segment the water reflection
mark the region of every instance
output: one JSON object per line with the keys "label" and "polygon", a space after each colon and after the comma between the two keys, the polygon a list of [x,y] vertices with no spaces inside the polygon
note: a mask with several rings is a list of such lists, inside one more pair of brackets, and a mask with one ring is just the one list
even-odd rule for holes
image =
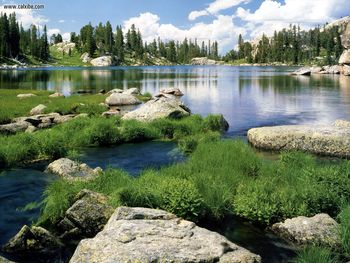
{"label": "water reflection", "polygon": [[89,90],[96,93],[101,89],[110,90],[115,88],[126,89],[132,87],[137,87],[143,92],[157,93],[160,89],[168,87],[177,87],[184,91],[185,95],[183,99],[195,113],[206,115],[210,113],[222,113],[230,124],[229,136],[244,136],[248,129],[256,126],[306,123],[330,123],[339,118],[349,119],[350,109],[350,77],[335,75],[314,75],[310,77],[288,75],[294,68],[282,67],[268,67],[186,66],[176,66],[172,67],[121,67],[99,68],[59,68],[4,71],[0,71],[0,83],[2,88],[43,89],[62,92],[67,95],[75,93],[79,90]]}

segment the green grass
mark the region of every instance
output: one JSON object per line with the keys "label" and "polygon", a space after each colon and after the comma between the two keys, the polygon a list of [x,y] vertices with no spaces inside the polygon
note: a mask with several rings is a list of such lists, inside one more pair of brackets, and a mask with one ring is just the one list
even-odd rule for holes
{"label": "green grass", "polygon": [[[119,118],[106,118],[98,116],[81,118],[78,118],[46,130],[41,130],[31,134],[25,133],[19,133],[14,135],[4,136],[0,136],[0,167],[9,167],[17,165],[21,163],[39,159],[53,159],[68,155],[69,153],[82,147],[90,146],[115,145],[128,142],[139,142],[157,139],[174,139],[178,140],[188,135],[192,135],[216,131],[208,128],[207,121],[208,118],[216,118],[221,119],[221,116],[210,116],[205,118],[195,115],[180,120],[162,119],[149,123],[140,122],[133,120],[127,120],[123,121]],[[169,138],[168,130],[163,127],[171,129],[173,133]],[[215,128],[221,130],[220,126]]]}
{"label": "green grass", "polygon": [[317,247],[311,246],[313,247],[308,247],[304,249],[300,252],[299,253],[295,261],[293,262],[298,263],[338,263],[339,261],[335,258],[330,249],[326,248]]}
{"label": "green grass", "polygon": [[345,206],[339,215],[340,225],[340,232],[342,247],[344,254],[349,260],[350,258],[350,205]]}
{"label": "green grass", "polygon": [[[267,161],[258,156],[248,145],[241,141],[225,140],[212,140],[212,133],[207,133],[210,139],[199,142],[195,150],[186,162],[165,167],[159,170],[146,170],[137,178],[128,177],[125,173],[119,170],[109,170],[94,182],[82,183],[74,183],[60,180],[52,184],[45,193],[46,199],[40,222],[44,222],[49,219],[55,222],[69,206],[70,202],[64,199],[68,197],[70,201],[79,190],[86,188],[106,194],[110,197],[110,202],[114,205],[140,206],[164,209],[191,220],[196,221],[212,219],[217,220],[230,214],[235,214],[260,224],[266,225],[292,217],[301,215],[310,216],[323,211],[333,216],[338,214],[343,204],[349,201],[350,177],[350,162],[345,161],[339,165],[326,164],[322,165],[318,164],[312,156],[299,153],[285,153],[278,161]],[[60,188],[60,192],[56,190],[57,185],[68,185]],[[100,182],[107,178],[110,180],[108,184]],[[67,205],[62,207],[61,200]],[[54,199],[58,202],[57,209]]]}
{"label": "green grass", "polygon": [[65,66],[87,66],[85,65],[92,66],[89,64],[83,63],[81,59],[80,60],[81,54],[75,47],[72,51],[70,55],[68,54],[64,54],[61,52],[59,52],[55,46],[50,46],[50,54],[51,58],[50,60],[50,64],[54,65]]}

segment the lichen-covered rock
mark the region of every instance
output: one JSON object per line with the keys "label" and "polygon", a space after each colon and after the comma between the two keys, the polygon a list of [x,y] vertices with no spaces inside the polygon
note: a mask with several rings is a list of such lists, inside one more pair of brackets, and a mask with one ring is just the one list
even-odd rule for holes
{"label": "lichen-covered rock", "polygon": [[48,165],[46,172],[52,173],[57,175],[65,179],[72,180],[90,180],[95,178],[102,170],[100,167],[98,167],[94,169],[90,168],[88,165],[84,164],[80,164],[67,158],[61,158],[57,160],[56,160]]}
{"label": "lichen-covered rock", "polygon": [[336,246],[340,244],[340,238],[338,230],[339,224],[327,214],[318,214],[312,217],[307,217],[301,216],[294,218],[285,220],[284,222],[275,224],[271,227],[272,231],[281,237],[290,242],[295,244],[300,245],[316,244],[324,246]]}
{"label": "lichen-covered rock", "polygon": [[117,106],[130,105],[134,105],[141,104],[141,101],[134,96],[129,94],[117,93],[113,93],[108,97],[106,98],[105,103],[109,106]]}
{"label": "lichen-covered rock", "polygon": [[130,95],[140,95],[140,92],[138,88],[130,88],[128,89],[124,91],[123,90],[123,94]]}
{"label": "lichen-covered rock", "polygon": [[67,115],[59,115],[54,118],[53,121],[55,124],[59,124],[64,123],[71,120],[75,117],[77,116],[74,114],[69,114]]}
{"label": "lichen-covered rock", "polygon": [[120,207],[114,213],[108,221],[103,230],[93,238],[82,240],[79,244],[70,262],[75,263],[79,262],[90,263],[96,262],[100,263],[115,262],[113,263],[136,262],[175,262],[180,263],[197,262],[208,263],[213,262],[256,263],[261,262],[261,258],[245,249],[236,245],[217,233],[198,227],[192,222],[186,221],[164,211],[144,208],[132,208]]}
{"label": "lichen-covered rock", "polygon": [[343,127],[332,125],[287,125],[285,126],[263,127],[250,129],[247,134],[249,142],[255,147],[270,150],[299,150],[313,153],[323,155],[343,157],[350,157],[350,129],[347,127]]}
{"label": "lichen-covered rock", "polygon": [[160,97],[147,102],[139,108],[135,110],[125,114],[121,119],[135,119],[141,121],[151,121],[160,118],[168,118],[166,117],[175,118],[179,118],[190,115],[190,111],[180,100],[171,98],[164,97]]}
{"label": "lichen-covered rock", "polygon": [[41,227],[36,227],[34,226],[30,228],[25,224],[20,231],[12,238],[7,242],[3,248],[6,253],[13,254],[17,257],[21,257],[26,255],[43,254],[51,254],[60,249],[62,245],[60,241],[47,230]]}
{"label": "lichen-covered rock", "polygon": [[107,94],[119,93],[123,93],[124,91],[121,89],[115,88],[117,89],[113,89],[107,92]]}
{"label": "lichen-covered rock", "polygon": [[80,59],[81,59],[83,63],[89,63],[91,60],[91,58],[88,52],[84,52],[81,56]]}
{"label": "lichen-covered rock", "polygon": [[350,76],[350,66],[348,65],[343,65],[342,70],[342,74],[346,76]]}
{"label": "lichen-covered rock", "polygon": [[318,73],[325,74],[340,74],[341,70],[341,67],[337,65],[332,65],[334,66],[326,66],[322,67],[322,71]]}
{"label": "lichen-covered rock", "polygon": [[85,237],[91,237],[95,236],[99,232],[100,232],[114,211],[113,207],[107,204],[108,200],[107,197],[101,194],[84,189],[78,193],[72,206],[66,211],[65,216],[58,225],[60,229],[64,232],[61,237],[64,239],[75,239],[79,240]]}
{"label": "lichen-covered rock", "polygon": [[348,121],[339,119],[335,121],[334,126],[344,128],[350,128],[350,121]]}
{"label": "lichen-covered rock", "polygon": [[23,99],[24,98],[36,97],[37,95],[30,93],[26,94],[19,94],[18,93],[17,98]]}
{"label": "lichen-covered rock", "polygon": [[47,107],[44,105],[43,104],[39,104],[39,105],[30,110],[30,115],[36,115],[43,114],[44,112]]}

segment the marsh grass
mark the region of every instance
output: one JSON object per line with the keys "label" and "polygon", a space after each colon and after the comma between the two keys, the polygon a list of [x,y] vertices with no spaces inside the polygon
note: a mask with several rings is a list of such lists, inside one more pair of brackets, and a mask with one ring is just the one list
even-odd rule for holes
{"label": "marsh grass", "polygon": [[344,254],[349,260],[350,258],[350,205],[346,205],[348,206],[345,206],[339,215],[340,225],[340,232],[342,247]]}
{"label": "marsh grass", "polygon": [[299,252],[298,256],[297,257],[294,262],[297,263],[340,263],[337,258],[335,258],[332,252],[329,248],[325,248],[312,246],[306,248]]}

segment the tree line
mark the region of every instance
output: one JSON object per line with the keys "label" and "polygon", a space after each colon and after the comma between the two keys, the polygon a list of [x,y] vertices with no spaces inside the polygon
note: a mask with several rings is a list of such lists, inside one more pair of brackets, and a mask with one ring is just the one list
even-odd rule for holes
{"label": "tree line", "polygon": [[44,61],[48,60],[50,55],[49,50],[49,45],[47,37],[47,30],[45,25],[43,28],[43,32],[41,33],[39,28],[33,24],[28,30],[24,30],[23,26],[17,22],[15,13],[9,15],[1,13],[0,16],[0,57],[15,58],[19,59],[26,55],[30,55],[36,58]]}
{"label": "tree line", "polygon": [[335,26],[327,28],[325,25],[322,29],[319,27],[306,31],[295,25],[291,26],[280,31],[275,31],[273,36],[269,38],[264,33],[258,42],[252,45],[252,42],[246,41],[239,34],[238,43],[238,50],[232,50],[226,54],[224,58],[226,61],[235,60],[244,60],[249,63],[268,63],[277,62],[293,64],[316,62],[329,65],[336,64],[343,50],[341,40],[339,27]]}

